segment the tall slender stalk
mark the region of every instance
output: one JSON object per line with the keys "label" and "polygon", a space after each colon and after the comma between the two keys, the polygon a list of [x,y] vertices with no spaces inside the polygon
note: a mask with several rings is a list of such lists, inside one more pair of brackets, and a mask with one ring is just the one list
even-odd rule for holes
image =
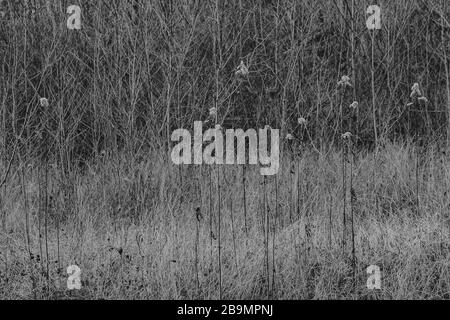
{"label": "tall slender stalk", "polygon": [[[446,111],[447,119],[447,129],[446,150],[447,154],[450,147],[450,73],[448,53],[448,47],[444,44],[448,45],[448,41],[445,41],[445,35],[444,28],[441,28],[441,41],[444,46],[444,51],[443,49],[444,54],[445,78],[446,83],[447,103]],[[444,25],[445,17],[443,12],[448,12],[447,7],[449,1],[442,0],[441,21],[442,25]],[[449,229],[450,232],[450,223],[448,223]],[[444,214],[442,218],[444,221]],[[448,180],[443,180],[446,181]]]}
{"label": "tall slender stalk", "polygon": [[[48,217],[49,213],[48,198],[49,174],[49,132],[47,127],[45,125],[43,135],[44,133],[44,141],[45,145],[44,150],[44,175],[45,173],[44,182],[45,180],[44,187],[44,236],[45,240],[46,262],[46,269],[47,289],[47,293],[49,293],[49,287],[50,283],[49,274],[49,261],[48,238]],[[46,118],[48,120],[48,114]]]}
{"label": "tall slender stalk", "polygon": [[244,228],[246,237],[248,237],[248,233],[247,216],[247,207],[246,202],[247,204],[246,195],[246,167],[245,163],[242,167],[242,176],[243,194],[243,200],[244,218]]}
{"label": "tall slender stalk", "polygon": [[279,176],[275,175],[275,207],[274,216],[272,220],[273,221],[272,236],[272,299],[274,296],[274,292],[276,292],[276,284],[275,280],[276,274],[276,256],[275,249],[276,241],[276,237],[278,214],[278,177]]}
{"label": "tall slender stalk", "polygon": [[288,182],[290,187],[290,194],[291,200],[290,198],[289,213],[289,223],[292,224],[293,222],[293,211],[295,206],[294,195],[294,189],[295,169],[295,165],[294,161],[295,157],[293,154],[292,157],[293,157],[290,171],[291,177]]}
{"label": "tall slender stalk", "polygon": [[209,235],[210,243],[210,260],[212,264],[213,239],[213,212],[212,193],[212,167],[210,167],[208,172],[209,174],[209,194],[208,192],[209,200],[209,231],[210,237]]}
{"label": "tall slender stalk", "polygon": [[26,242],[28,254],[29,261],[30,275],[32,283],[32,290],[34,299],[36,299],[36,293],[35,286],[36,288],[36,283],[33,270],[33,256],[31,248],[32,244],[31,245],[30,226],[30,221],[29,212],[28,199],[26,187],[25,176],[26,178],[25,171],[25,165],[23,165],[21,171],[21,177],[22,191],[24,203],[25,219],[25,224]]}
{"label": "tall slender stalk", "polygon": [[[167,77],[166,100],[166,128],[167,150],[167,155],[170,160],[170,116],[170,112],[171,100],[172,90],[171,86],[172,82],[172,63],[173,57],[172,46],[171,41],[167,41],[169,53],[168,51],[168,62]],[[173,36],[173,0],[168,0],[169,11],[169,15],[168,24],[170,36]]]}
{"label": "tall slender stalk", "polygon": [[43,246],[42,239],[43,241],[42,230],[42,215],[43,207],[42,200],[43,196],[42,177],[42,173],[43,169],[42,168],[42,164],[40,164],[38,168],[38,210],[37,214],[38,226],[38,236],[39,250],[39,254],[36,261],[40,262],[41,272],[44,272],[43,257]]}
{"label": "tall slender stalk", "polygon": [[[214,15],[215,28],[213,46],[214,61],[215,75],[215,93],[214,106],[216,111],[215,116],[215,123],[218,124],[219,110],[219,103],[220,81],[219,82],[220,75],[220,71],[222,64],[221,38],[220,21],[220,5],[219,0],[215,0]],[[220,182],[220,168],[217,168],[217,184],[218,206],[218,252],[219,274],[219,299],[222,300],[222,274],[221,251],[221,205]]]}
{"label": "tall slender stalk", "polygon": [[27,250],[29,254],[30,258],[31,256],[31,249],[30,228],[30,223],[28,205],[28,198],[26,189],[25,174],[25,165],[23,165],[21,169],[21,177],[22,191],[24,203],[25,217],[25,229]]}
{"label": "tall slender stalk", "polygon": [[[60,243],[60,220],[61,210],[57,210],[59,211],[55,212],[56,225],[57,237],[57,257],[58,269],[57,271],[58,275],[59,275],[62,269],[61,268],[61,262]],[[58,278],[59,280],[61,279],[59,278]]]}
{"label": "tall slender stalk", "polygon": [[352,142],[353,141],[349,140],[349,145],[348,145],[350,156],[350,191],[351,199],[350,197],[351,211],[351,229],[352,251],[352,255],[353,277],[353,283],[355,287],[356,285],[356,260],[355,243],[355,239],[354,216],[354,203],[356,200],[356,193],[353,187],[353,169],[354,159],[352,147]]}
{"label": "tall slender stalk", "polygon": [[372,30],[371,39],[371,82],[372,104],[372,108],[373,124],[374,128],[375,150],[375,155],[377,154],[378,148],[378,133],[377,129],[376,108],[376,102],[375,81],[375,61],[374,63],[375,56],[374,52],[375,48],[375,30]]}
{"label": "tall slender stalk", "polygon": [[416,142],[415,151],[415,185],[416,193],[415,191],[416,197],[416,213],[418,217],[420,212],[420,207],[419,188],[419,160],[420,156],[419,147],[417,143]]}
{"label": "tall slender stalk", "polygon": [[375,80],[375,56],[374,52],[375,48],[375,29],[370,31],[371,37],[371,83],[372,105],[372,112],[374,132],[374,139],[375,149],[373,155],[373,161],[374,161],[372,169],[372,176],[374,191],[375,200],[377,211],[377,215],[379,210],[378,200],[377,181],[376,173],[377,169],[378,145],[378,136],[376,114],[376,103]]}
{"label": "tall slender stalk", "polygon": [[301,207],[300,200],[300,157],[299,155],[297,162],[297,219],[300,219],[301,212],[300,205]]}
{"label": "tall slender stalk", "polygon": [[195,247],[195,271],[196,275],[197,295],[198,295],[200,291],[199,271],[199,233],[201,218],[201,210],[199,206],[197,209],[196,207],[196,228]]}
{"label": "tall slender stalk", "polygon": [[[3,168],[6,168],[7,164],[7,135],[6,120],[7,122],[6,113],[6,108],[3,104],[2,113],[2,130],[1,134],[2,144],[2,156],[0,160]],[[4,182],[0,180],[0,189],[2,190],[0,196],[0,217],[3,228],[4,235],[7,235],[7,223],[6,210],[4,210],[4,202],[6,198],[6,190],[7,174],[5,174]],[[8,272],[8,262],[9,240],[8,236],[6,239],[7,243],[5,253],[5,278],[7,284],[9,279]],[[0,179],[2,179],[3,173],[1,174]],[[2,91],[3,94],[3,88],[0,88]]]}
{"label": "tall slender stalk", "polygon": [[331,252],[332,246],[332,203],[333,199],[331,193],[331,191],[329,191],[329,205],[328,209],[329,223],[329,233],[328,231],[329,239],[329,248]]}
{"label": "tall slender stalk", "polygon": [[218,167],[217,172],[217,184],[218,204],[218,254],[219,274],[219,300],[223,299],[222,298],[222,270],[221,249],[221,199],[220,178],[220,170]]}
{"label": "tall slender stalk", "polygon": [[[5,268],[4,275],[6,284],[8,284],[9,280],[9,261],[8,257],[10,250],[10,246],[9,244],[10,242],[8,237],[6,237],[6,249],[4,255],[4,260]],[[3,232],[6,236],[8,231],[7,222],[7,215],[6,210],[3,210],[4,202],[5,197],[2,197],[0,204],[1,208],[0,212],[0,216],[2,220]],[[1,188],[5,191],[3,191],[3,195],[5,195],[6,185],[5,185]]]}
{"label": "tall slender stalk", "polygon": [[[351,0],[351,19],[350,17],[351,27],[350,33],[351,41],[351,56],[352,72],[353,94],[353,101],[356,101],[357,97],[357,89],[356,72],[355,51],[355,0]],[[359,108],[357,108],[356,121],[356,131],[351,131],[356,134],[356,138],[358,139],[359,135],[358,129],[358,125]]]}
{"label": "tall slender stalk", "polygon": [[445,13],[448,12],[447,4],[448,6],[448,1],[442,0],[441,7],[441,26],[442,24],[441,31],[441,42],[443,46],[443,57],[445,76],[446,89],[447,103],[446,109],[447,121],[447,130],[446,149],[450,148],[450,72],[448,52],[449,48],[448,47],[448,42],[446,39],[445,27],[446,21]]}
{"label": "tall slender stalk", "polygon": [[270,280],[269,257],[269,218],[268,214],[267,195],[267,178],[265,175],[263,178],[263,199],[264,221],[264,228],[263,226],[264,234],[265,256],[266,270],[266,274],[267,294],[267,298],[270,299]]}
{"label": "tall slender stalk", "polygon": [[346,246],[346,224],[347,226],[346,217],[346,193],[347,189],[346,180],[346,146],[344,141],[343,140],[342,151],[342,183],[343,203],[343,228],[342,243],[342,247],[343,253],[345,256]]}
{"label": "tall slender stalk", "polygon": [[239,270],[238,266],[237,249],[236,244],[235,225],[234,221],[233,204],[233,194],[231,191],[229,198],[229,207],[231,222],[232,235],[233,245],[233,255],[234,253],[236,272],[240,271]]}

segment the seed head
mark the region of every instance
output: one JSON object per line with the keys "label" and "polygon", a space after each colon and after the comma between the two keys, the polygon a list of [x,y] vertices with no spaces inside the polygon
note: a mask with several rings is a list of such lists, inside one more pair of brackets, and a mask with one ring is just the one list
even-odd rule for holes
{"label": "seed head", "polygon": [[285,139],[289,141],[293,140],[293,136],[291,134],[287,134]]}
{"label": "seed head", "polygon": [[412,98],[416,96],[422,96],[419,85],[418,83],[414,83],[414,84],[411,89],[412,92],[411,93],[410,97]]}
{"label": "seed head", "polygon": [[343,140],[347,140],[351,138],[352,136],[353,135],[349,132],[345,132],[347,133],[342,134],[342,136],[341,136]]}
{"label": "seed head", "polygon": [[47,108],[49,105],[48,99],[46,98],[40,98],[40,105],[45,108]]}
{"label": "seed head", "polygon": [[248,75],[249,71],[247,67],[243,61],[241,61],[240,64],[237,69],[236,74],[237,75],[245,76]]}
{"label": "seed head", "polygon": [[350,78],[348,76],[344,75],[338,83],[338,86],[342,86],[344,87],[348,86],[352,87],[352,86],[350,82]]}
{"label": "seed head", "polygon": [[270,130],[271,132],[272,128],[271,126],[266,124],[263,130],[266,132],[268,132]]}
{"label": "seed head", "polygon": [[217,111],[216,107],[212,107],[211,109],[210,107],[209,114],[211,117],[215,117],[217,115]]}
{"label": "seed head", "polygon": [[351,108],[355,110],[358,108],[359,104],[357,101],[355,101],[350,105],[350,109]]}
{"label": "seed head", "polygon": [[308,125],[307,124],[307,120],[305,118],[301,117],[297,119],[299,120],[298,121],[299,125],[304,126]]}

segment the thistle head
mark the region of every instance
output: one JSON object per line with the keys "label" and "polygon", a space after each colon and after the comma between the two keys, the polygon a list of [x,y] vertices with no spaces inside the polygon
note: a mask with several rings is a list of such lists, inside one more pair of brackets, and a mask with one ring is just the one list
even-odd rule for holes
{"label": "thistle head", "polygon": [[246,76],[248,75],[249,71],[247,67],[243,61],[241,59],[240,65],[239,65],[235,74],[237,75]]}
{"label": "thistle head", "polygon": [[352,87],[351,83],[350,82],[350,77],[349,77],[346,75],[344,75],[338,83],[338,87],[339,86],[347,87],[346,86]]}
{"label": "thistle head", "polygon": [[307,120],[305,118],[301,117],[299,118],[298,119],[298,124],[301,126],[305,126],[305,128],[307,124]]}
{"label": "thistle head", "polygon": [[344,140],[349,140],[352,136],[353,135],[349,132],[345,132],[347,133],[342,134],[341,138]]}
{"label": "thistle head", "polygon": [[40,98],[40,100],[39,101],[41,106],[45,108],[49,107],[49,103],[47,98]]}
{"label": "thistle head", "polygon": [[293,140],[293,136],[292,135],[288,133],[285,138],[287,141],[292,141]]}
{"label": "thistle head", "polygon": [[358,109],[359,105],[360,104],[356,101],[354,101],[350,106],[350,108],[354,110]]}
{"label": "thistle head", "polygon": [[421,94],[420,88],[418,83],[414,83],[414,84],[411,89],[411,93],[410,97],[412,98],[416,96],[420,96],[419,97],[423,94]]}
{"label": "thistle head", "polygon": [[209,114],[211,117],[215,117],[217,115],[217,111],[216,107],[213,107],[209,109]]}

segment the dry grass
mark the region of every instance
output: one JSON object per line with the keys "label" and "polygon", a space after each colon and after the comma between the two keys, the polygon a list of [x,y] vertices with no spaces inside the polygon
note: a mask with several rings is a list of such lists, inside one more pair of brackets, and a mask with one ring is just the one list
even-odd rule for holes
{"label": "dry grass", "polygon": [[[15,175],[6,189],[5,217],[8,232],[1,234],[1,274],[0,297],[8,299],[37,297],[131,299],[209,299],[218,298],[217,240],[213,240],[212,259],[210,253],[210,234],[207,220],[203,219],[199,227],[198,253],[200,289],[197,293],[195,268],[196,222],[195,208],[201,205],[201,212],[206,218],[209,205],[206,191],[200,198],[200,183],[205,191],[209,181],[206,174],[200,178],[199,167],[182,168],[184,185],[178,186],[178,169],[155,157],[138,163],[131,159],[115,158],[92,164],[86,172],[76,176],[76,208],[72,215],[62,218],[60,275],[57,271],[55,217],[57,211],[50,211],[49,249],[50,263],[50,293],[46,288],[46,278],[35,258],[38,252],[36,174],[28,170],[26,185],[30,201],[33,266],[29,267],[25,238],[25,216],[21,192]],[[288,170],[283,170],[279,178],[279,216],[274,218],[275,206],[274,179],[267,180],[269,213],[276,226],[274,299],[375,299],[449,299],[450,285],[449,263],[450,259],[448,200],[444,185],[449,182],[448,165],[442,166],[436,154],[426,154],[421,169],[421,215],[416,215],[413,149],[407,146],[389,145],[379,152],[378,210],[372,200],[371,171],[373,156],[357,157],[353,184],[357,194],[355,206],[355,234],[357,265],[356,283],[353,282],[350,246],[346,250],[346,256],[342,257],[342,210],[339,153],[332,153],[325,157],[312,153],[304,155],[302,187],[304,202],[299,215],[294,209],[294,221],[290,224],[290,199]],[[267,292],[262,202],[262,179],[255,167],[248,170],[247,198],[249,231],[245,236],[242,200],[241,168],[224,166],[222,170],[230,185],[221,187],[222,297],[230,299],[260,299],[267,296]],[[78,292],[67,292],[65,268],[75,262],[82,270],[83,289]],[[382,273],[382,290],[377,292],[367,290],[365,269],[372,264],[380,266]],[[329,248],[328,217],[329,199],[337,199],[332,205],[332,249]],[[233,245],[230,211],[226,201],[230,196],[233,202],[236,250]],[[52,182],[52,208],[61,207],[57,182]],[[309,244],[304,230],[306,210],[310,212],[311,236]],[[213,215],[217,214],[218,203],[213,193]],[[37,279],[33,295],[31,274]],[[213,226],[215,235],[218,226],[216,217]],[[179,206],[180,196],[184,196],[183,206]],[[270,253],[270,266],[275,261]]]}
{"label": "dry grass", "polygon": [[[81,31],[68,31],[66,25],[67,14],[62,2],[35,0],[37,12],[11,7],[0,22],[0,151],[0,298],[172,298],[176,299],[249,298],[299,299],[314,298],[386,298],[449,299],[449,160],[432,145],[425,146],[402,142],[417,134],[441,145],[449,125],[450,91],[448,56],[450,11],[448,1],[430,0],[381,1],[384,27],[372,39],[365,27],[367,0],[307,1],[181,1],[131,0],[77,1],[83,9]],[[221,168],[173,167],[167,157],[170,132],[176,128],[190,128],[195,120],[205,120],[211,107],[216,108],[215,120],[227,128],[262,128],[267,124],[302,140],[301,158],[285,158],[279,176],[263,180],[256,168],[225,167]],[[325,152],[345,131],[353,131],[355,153],[351,178],[342,169],[342,151]],[[353,270],[350,240],[343,249],[343,211],[354,215],[356,277]],[[382,291],[367,292],[365,268],[372,263],[382,268]],[[82,268],[83,290],[66,291],[66,268],[73,263]],[[411,84],[418,83],[429,103],[409,108]],[[352,90],[338,91],[337,82],[344,75],[351,76]],[[236,69],[242,60],[250,73],[237,77]],[[308,120],[307,131],[296,123],[299,116]],[[376,158],[370,152],[376,139],[380,144]],[[341,186],[343,180],[349,181],[355,195]],[[354,100],[359,102],[356,113],[347,108]],[[46,108],[38,103],[43,96],[49,100]],[[197,207],[203,218],[197,221]],[[218,236],[222,247],[218,253]]]}

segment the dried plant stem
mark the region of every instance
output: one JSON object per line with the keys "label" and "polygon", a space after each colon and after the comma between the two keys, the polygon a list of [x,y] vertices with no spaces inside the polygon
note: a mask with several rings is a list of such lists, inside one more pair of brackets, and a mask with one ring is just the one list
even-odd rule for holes
{"label": "dried plant stem", "polygon": [[377,153],[378,149],[378,133],[377,129],[376,108],[376,102],[375,81],[375,61],[374,63],[375,56],[374,52],[375,44],[375,30],[373,30],[371,34],[372,35],[371,40],[371,80],[372,102],[372,108],[373,124],[374,128],[375,148],[375,153]]}
{"label": "dried plant stem", "polygon": [[239,270],[238,265],[237,250],[236,243],[235,226],[234,222],[233,203],[233,194],[231,191],[229,199],[229,206],[231,222],[232,235],[233,243],[233,251],[235,263],[236,272],[238,273]]}
{"label": "dried plant stem", "polygon": [[[353,93],[353,101],[356,101],[357,95],[357,87],[356,72],[355,51],[355,0],[351,0],[351,29],[350,33],[351,43],[351,57],[352,71]],[[359,108],[356,108],[356,123],[359,124],[358,123]],[[356,126],[356,130],[351,133],[355,133],[357,138],[359,135],[358,129],[358,125],[357,125]]]}
{"label": "dried plant stem", "polygon": [[292,176],[290,180],[289,178],[290,191],[290,195],[291,199],[289,207],[289,214],[290,224],[294,223],[293,222],[293,210],[295,205],[294,198],[294,185],[293,181],[295,176],[294,177],[295,171],[294,173],[295,169],[294,164],[292,164],[290,173]]}
{"label": "dried plant stem", "polygon": [[276,254],[275,250],[276,240],[276,234],[278,215],[278,177],[279,176],[275,175],[275,211],[273,221],[273,225],[272,246],[272,299],[273,297],[273,293],[276,292],[276,284],[275,280],[276,276]]}
{"label": "dried plant stem", "polygon": [[377,211],[377,215],[379,211],[377,184],[376,172],[377,168],[378,144],[378,136],[376,114],[376,103],[375,80],[375,61],[374,63],[375,56],[374,52],[375,48],[375,29],[371,33],[371,83],[372,105],[372,112],[374,132],[374,138],[375,150],[373,156],[374,158],[374,162],[372,171],[372,175],[374,191],[375,200]]}
{"label": "dried plant stem", "polygon": [[[215,119],[215,123],[218,124],[219,116],[219,103],[220,81],[220,71],[222,63],[221,35],[220,22],[220,0],[215,0],[214,5],[214,26],[213,57],[214,62],[215,78],[215,89],[214,106],[216,109]],[[220,182],[220,170],[218,167],[217,172],[217,184],[218,206],[218,252],[219,274],[219,299],[222,300],[222,273],[221,250],[221,205]]]}
{"label": "dried plant stem", "polygon": [[28,199],[26,187],[25,176],[25,165],[23,165],[21,171],[22,192],[24,201],[25,221],[26,242],[27,246],[29,264],[31,281],[32,281],[32,286],[33,298],[36,299],[36,281],[34,276],[33,267],[33,259],[31,247],[32,246],[31,242],[30,229],[30,219],[29,214]]}
{"label": "dried plant stem", "polygon": [[300,205],[301,207],[300,200],[300,161],[301,161],[299,156],[297,163],[297,219],[300,219],[301,212]]}
{"label": "dried plant stem", "polygon": [[[448,50],[445,44],[449,42],[445,40],[445,28],[441,27],[441,41],[444,46],[444,51],[443,49],[444,54],[443,61],[444,59],[445,81],[446,85],[447,105],[446,109],[447,117],[447,149],[450,148],[450,71],[448,54]],[[445,24],[445,17],[444,12],[448,12],[447,6],[448,2],[444,0],[442,0],[442,5],[441,22],[443,27]]]}
{"label": "dried plant stem", "polygon": [[350,156],[350,197],[351,195],[350,201],[351,209],[350,207],[351,213],[351,229],[352,251],[352,255],[353,277],[353,283],[356,288],[356,261],[355,242],[355,238],[354,215],[354,203],[356,199],[356,195],[355,191],[353,187],[353,169],[354,159],[352,147],[352,143],[353,142],[349,141],[349,147],[348,145]]}
{"label": "dried plant stem", "polygon": [[9,243],[10,243],[8,235],[7,218],[7,212],[4,207],[5,206],[6,192],[6,183],[1,187],[2,191],[2,195],[0,197],[0,217],[2,221],[4,235],[6,235],[6,247],[4,251],[4,258],[5,270],[4,275],[6,284],[8,284],[9,280],[9,262],[8,255],[10,251],[10,247]]}
{"label": "dried plant stem", "polygon": [[47,289],[49,294],[50,279],[49,278],[49,261],[48,238],[48,217],[49,213],[48,198],[49,174],[48,162],[49,164],[48,132],[46,128],[44,130],[45,151],[44,160],[45,161],[44,166],[45,181],[44,188],[44,234],[45,240],[46,262],[46,269]]}
{"label": "dried plant stem", "polygon": [[267,178],[265,175],[263,178],[263,198],[264,220],[264,238],[265,252],[266,274],[267,294],[267,298],[270,299],[270,279],[269,256],[269,225],[270,225],[268,212],[267,197]]}
{"label": "dried plant stem", "polygon": [[242,167],[242,176],[243,194],[243,198],[244,224],[244,228],[246,237],[248,237],[247,215],[246,194],[246,168],[245,163]]}
{"label": "dried plant stem", "polygon": [[346,192],[347,188],[346,183],[346,153],[345,142],[343,142],[342,149],[342,183],[343,203],[343,228],[342,243],[342,247],[343,253],[345,256],[346,246],[346,196]]}
{"label": "dried plant stem", "polygon": [[[61,263],[60,244],[60,212],[56,212],[56,222],[57,240],[57,254],[58,270],[58,274],[62,271],[61,267]],[[60,281],[60,278],[59,279]]]}
{"label": "dried plant stem", "polygon": [[[167,156],[169,160],[170,158],[171,151],[170,146],[170,122],[171,118],[170,111],[172,91],[172,78],[173,80],[172,70],[173,50],[171,41],[167,41],[168,49],[168,59],[167,64],[168,62],[167,75],[167,79],[166,84],[167,82],[166,95],[166,109],[165,116],[167,148]],[[169,24],[169,31],[172,36],[173,32],[173,1],[168,1],[169,18],[168,20]]]}
{"label": "dried plant stem", "polygon": [[212,264],[213,239],[213,236],[212,238],[213,232],[213,213],[212,194],[212,167],[210,167],[209,170],[209,194],[208,192],[209,200],[209,227],[210,251],[210,260]]}
{"label": "dried plant stem", "polygon": [[218,256],[219,276],[219,300],[223,299],[222,298],[222,270],[221,249],[221,199],[220,178],[220,170],[218,167],[217,172],[217,184],[218,204]]}
{"label": "dried plant stem", "polygon": [[415,150],[415,173],[416,197],[416,213],[418,217],[419,215],[420,211],[420,207],[419,188],[419,158],[420,156],[419,149],[418,145],[416,145]]}
{"label": "dried plant stem", "polygon": [[41,267],[41,271],[44,272],[43,258],[42,227],[42,215],[43,207],[42,200],[43,196],[42,177],[42,170],[43,172],[42,166],[39,166],[38,171],[38,200],[39,198],[38,205],[38,218],[37,216],[38,222],[38,232],[39,254],[39,260]]}
{"label": "dried plant stem", "polygon": [[328,231],[329,237],[329,248],[331,252],[332,246],[332,203],[333,199],[330,190],[329,195],[329,205],[328,209],[329,223],[329,233]]}
{"label": "dried plant stem", "polygon": [[199,237],[200,221],[198,217],[197,216],[196,223],[196,228],[195,247],[195,267],[197,291],[197,295],[199,295],[200,291],[199,271]]}

